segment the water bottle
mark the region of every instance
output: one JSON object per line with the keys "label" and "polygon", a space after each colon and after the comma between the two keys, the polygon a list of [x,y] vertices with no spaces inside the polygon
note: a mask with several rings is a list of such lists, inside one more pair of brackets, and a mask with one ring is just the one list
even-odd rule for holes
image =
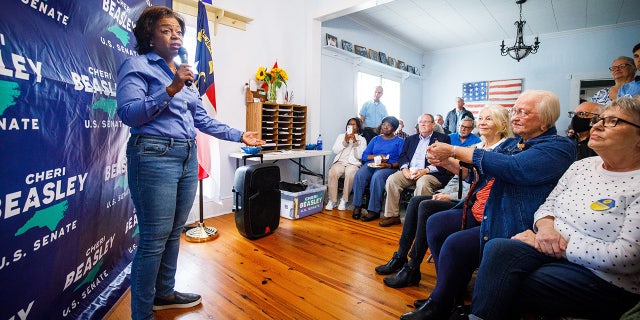
{"label": "water bottle", "polygon": [[317,140],[316,149],[318,150],[322,150],[322,137],[320,133]]}

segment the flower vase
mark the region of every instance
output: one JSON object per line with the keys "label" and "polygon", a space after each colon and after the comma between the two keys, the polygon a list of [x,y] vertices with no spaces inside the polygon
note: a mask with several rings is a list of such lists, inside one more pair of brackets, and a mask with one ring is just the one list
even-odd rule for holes
{"label": "flower vase", "polygon": [[272,85],[269,85],[267,96],[267,100],[270,102],[275,103],[277,99],[277,88],[275,84],[270,84]]}

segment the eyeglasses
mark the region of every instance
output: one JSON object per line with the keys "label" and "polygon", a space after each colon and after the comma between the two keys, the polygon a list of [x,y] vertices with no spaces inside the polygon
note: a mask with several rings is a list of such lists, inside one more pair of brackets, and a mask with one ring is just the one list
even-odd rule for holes
{"label": "eyeglasses", "polygon": [[591,119],[590,123],[591,127],[596,125],[600,122],[602,121],[604,127],[615,127],[620,123],[625,123],[633,126],[640,129],[640,125],[635,124],[626,120],[616,117],[602,117],[596,116]]}
{"label": "eyeglasses", "polygon": [[610,67],[609,68],[610,71],[623,70],[621,69],[628,67],[626,66],[630,66],[630,64],[623,64],[619,65]]}
{"label": "eyeglasses", "polygon": [[572,118],[576,115],[580,118],[592,118],[598,116],[598,114],[597,113],[585,112],[577,112],[569,111],[568,113],[568,117],[571,118]]}
{"label": "eyeglasses", "polygon": [[473,126],[469,127],[471,126],[468,126],[460,125],[460,128],[463,129],[472,130],[473,128]]}
{"label": "eyeglasses", "polygon": [[515,117],[517,116],[521,118],[525,118],[529,115],[533,113],[527,113],[524,109],[520,108],[519,109],[514,107],[515,108],[511,108],[509,112],[511,117]]}

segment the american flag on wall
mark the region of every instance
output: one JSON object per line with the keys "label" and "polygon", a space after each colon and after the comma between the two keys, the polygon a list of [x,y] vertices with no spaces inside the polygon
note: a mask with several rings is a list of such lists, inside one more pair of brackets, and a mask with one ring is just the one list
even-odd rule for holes
{"label": "american flag on wall", "polygon": [[507,108],[511,108],[522,91],[522,79],[508,79],[504,80],[494,80],[474,82],[464,83],[462,85],[462,97],[465,101],[465,107],[469,110],[476,116],[485,104],[499,104]]}

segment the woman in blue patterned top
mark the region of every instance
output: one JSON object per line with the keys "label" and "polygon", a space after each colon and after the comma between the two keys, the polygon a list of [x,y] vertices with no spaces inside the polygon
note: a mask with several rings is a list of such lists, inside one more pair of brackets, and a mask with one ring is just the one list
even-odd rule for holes
{"label": "woman in blue patterned top", "polygon": [[615,82],[614,86],[597,91],[591,99],[591,101],[604,105],[617,98],[619,89],[624,85],[634,80],[634,78],[636,71],[636,67],[632,58],[624,56],[622,56],[615,59],[612,63],[609,69],[611,73],[612,77]]}

